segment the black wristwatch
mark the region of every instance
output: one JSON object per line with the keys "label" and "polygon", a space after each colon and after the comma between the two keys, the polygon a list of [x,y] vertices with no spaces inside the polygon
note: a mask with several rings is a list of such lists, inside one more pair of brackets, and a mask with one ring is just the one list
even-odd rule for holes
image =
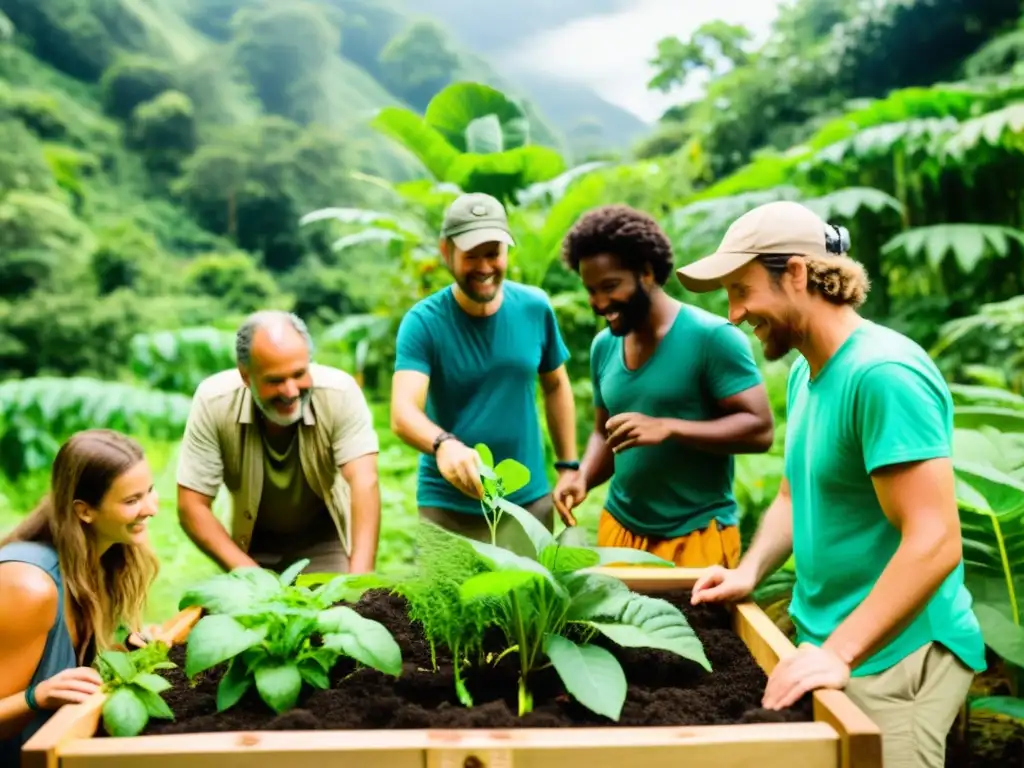
{"label": "black wristwatch", "polygon": [[555,468],[560,471],[563,470],[571,470],[578,471],[580,467],[580,463],[577,461],[556,461],[554,465]]}
{"label": "black wristwatch", "polygon": [[433,453],[436,454],[438,449],[443,442],[450,439],[456,439],[455,435],[451,433],[445,431],[440,433],[433,441]]}

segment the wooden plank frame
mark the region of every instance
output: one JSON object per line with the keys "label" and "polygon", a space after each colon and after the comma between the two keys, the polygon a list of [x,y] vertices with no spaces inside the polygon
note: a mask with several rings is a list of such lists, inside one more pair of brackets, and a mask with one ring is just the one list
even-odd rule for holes
{"label": "wooden plank frame", "polygon": [[[754,764],[764,768],[882,768],[881,739],[878,727],[840,690],[814,692],[813,723],[775,723],[716,726],[471,730],[354,730],[283,732],[231,732],[93,739],[99,726],[104,695],[97,694],[81,704],[61,708],[23,747],[21,764],[23,768],[134,768],[141,763],[148,768],[268,768],[286,765],[290,768],[560,768],[573,764],[596,768],[618,768],[641,763],[649,768],[740,768]],[[747,602],[731,606],[735,629],[761,667],[769,674],[779,660],[795,652],[795,647],[756,604]],[[589,570],[619,578],[633,590],[650,594],[691,587],[700,571],[685,568],[607,567]],[[201,613],[190,607],[162,626],[161,639],[173,644],[183,642]]]}

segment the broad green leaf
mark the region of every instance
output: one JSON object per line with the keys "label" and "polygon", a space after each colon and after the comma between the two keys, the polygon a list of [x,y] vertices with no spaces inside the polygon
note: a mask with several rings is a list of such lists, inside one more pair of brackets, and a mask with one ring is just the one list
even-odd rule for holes
{"label": "broad green leaf", "polygon": [[898,200],[882,190],[868,187],[846,187],[832,192],[822,197],[800,201],[806,206],[817,213],[822,218],[828,221],[840,218],[849,220],[855,218],[863,208],[875,213],[879,213],[887,209],[899,214],[903,212],[903,205]]}
{"label": "broad green leaf", "polygon": [[489,468],[494,468],[494,460],[493,455],[488,446],[482,443],[477,443],[474,448],[480,457],[484,465]]}
{"label": "broad green leaf", "polygon": [[149,716],[146,706],[130,687],[125,687],[115,690],[106,700],[102,708],[103,726],[112,737],[130,737],[138,735],[145,727],[148,722]]}
{"label": "broad green leaf", "polygon": [[279,579],[282,586],[290,586],[301,572],[310,562],[307,557],[296,562],[290,566],[280,575]]}
{"label": "broad green leaf", "polygon": [[529,142],[529,125],[527,117],[522,107],[499,90],[478,82],[458,82],[449,85],[436,94],[429,103],[425,112],[425,122],[439,133],[453,147],[461,152],[496,151],[490,149],[484,150],[471,148],[474,131],[480,130],[471,128],[475,121],[490,117],[495,126],[486,130],[497,130],[500,137],[499,151],[523,146]]}
{"label": "broad green leaf", "polygon": [[507,458],[499,462],[495,468],[495,472],[502,482],[505,495],[510,495],[524,487],[530,482],[530,472],[527,467],[514,459]]}
{"label": "broad green leaf", "polygon": [[231,616],[213,614],[202,617],[190,633],[187,643],[185,673],[190,678],[239,654],[264,640],[267,629],[247,629]]}
{"label": "broad green leaf", "polygon": [[319,619],[320,628],[324,635],[323,646],[340,651],[361,663],[387,674],[397,677],[401,674],[402,664],[401,650],[388,629],[378,622],[365,618],[351,609],[344,606],[338,606],[321,613]]}
{"label": "broad green leaf", "polygon": [[919,227],[902,232],[891,239],[881,248],[884,256],[900,249],[913,258],[924,256],[931,267],[938,268],[948,254],[952,254],[963,272],[971,273],[988,253],[1002,258],[1008,254],[1011,240],[1016,242],[1018,249],[1024,247],[1024,232],[1006,226],[979,224],[956,223]]}
{"label": "broad green leaf", "polygon": [[987,406],[960,406],[954,410],[954,423],[956,428],[963,429],[975,429],[988,426],[1005,433],[1024,433],[1024,412],[1013,408],[1007,408]]}
{"label": "broad green leaf", "polygon": [[1007,515],[1017,520],[1019,526],[1022,521],[1021,516],[1024,511],[1024,482],[1014,478],[989,466],[968,462],[954,461],[955,475],[980,493],[986,501],[989,509],[999,516]]}
{"label": "broad green leaf", "polygon": [[551,572],[535,560],[521,556],[507,549],[475,540],[465,539],[481,558],[487,566],[497,571],[529,571],[542,575],[557,592],[564,592],[564,588],[557,582]]}
{"label": "broad green leaf", "polygon": [[955,406],[959,408],[967,406],[992,406],[1009,408],[1013,410],[1024,411],[1024,398],[1020,395],[998,387],[949,383],[948,387],[954,401]]}
{"label": "broad green leaf", "polygon": [[138,699],[142,702],[146,709],[148,716],[163,719],[174,720],[174,714],[167,703],[155,692],[151,690],[133,685],[131,688]]}
{"label": "broad green leaf", "polygon": [[431,175],[436,179],[442,181],[451,181],[449,174],[452,165],[459,156],[459,150],[448,141],[443,134],[418,115],[407,109],[395,107],[385,107],[379,111],[370,124],[373,128],[396,141],[417,157]]}
{"label": "broad green leaf", "polygon": [[590,621],[602,618],[615,617],[620,615],[632,594],[631,590],[619,579],[601,574],[573,573],[558,577],[570,595],[571,601],[566,616],[569,621]]}
{"label": "broad green leaf", "polygon": [[128,653],[120,651],[108,651],[100,655],[101,662],[106,664],[116,677],[123,681],[131,681],[136,674],[136,669]]}
{"label": "broad green leaf", "polygon": [[186,590],[179,603],[179,610],[192,606],[200,606],[212,614],[228,614],[250,609],[254,603],[276,594],[280,589],[280,582],[275,574],[260,568],[240,568],[228,573],[215,575]]}
{"label": "broad green leaf", "polygon": [[580,548],[589,546],[587,534],[585,530],[579,525],[565,527],[557,536],[556,539],[559,545],[566,547]]}
{"label": "broad green leaf", "polygon": [[263,662],[255,669],[254,676],[256,687],[263,701],[272,709],[279,714],[293,708],[296,704],[301,691],[302,679],[297,666],[293,663],[276,663],[268,661]]}
{"label": "broad green leaf", "polygon": [[236,656],[231,662],[225,674],[221,679],[217,689],[216,700],[217,711],[222,712],[228,710],[240,701],[243,696],[253,683],[253,678],[248,672],[247,666],[242,656]]}
{"label": "broad green leaf", "polygon": [[556,542],[553,534],[536,517],[526,510],[505,498],[500,498],[495,505],[500,508],[502,512],[513,517],[522,528],[533,547],[533,555],[537,555],[547,547],[551,546]]}
{"label": "broad green leaf", "polygon": [[971,711],[987,711],[1002,715],[1024,722],[1024,698],[1008,696],[986,696],[972,700],[969,705]]}
{"label": "broad green leaf", "polygon": [[460,585],[459,590],[460,598],[467,601],[479,598],[500,598],[517,589],[540,578],[537,573],[530,571],[491,571],[473,576]]}
{"label": "broad green leaf", "polygon": [[353,603],[358,601],[367,590],[385,586],[385,579],[377,574],[343,574],[339,575],[325,574],[330,580],[323,584],[313,592],[320,605],[329,606],[339,602]]}
{"label": "broad green leaf", "polygon": [[171,683],[161,676],[150,673],[140,673],[135,676],[131,682],[155,694],[159,694],[171,687]]}
{"label": "broad green leaf", "polygon": [[1016,103],[963,122],[959,129],[945,144],[945,151],[957,159],[963,158],[964,154],[982,144],[994,147],[1006,146],[1019,152],[1022,148],[1021,135],[1024,130],[1024,104]]}
{"label": "broad green leaf", "polygon": [[303,679],[312,686],[318,688],[325,690],[330,687],[330,681],[327,673],[320,662],[315,658],[308,658],[299,663],[299,670]]}
{"label": "broad green leaf", "polygon": [[657,649],[671,652],[696,662],[710,673],[711,667],[701,642],[679,609],[664,600],[634,593],[626,602],[616,621],[593,621],[589,623],[620,646]]}
{"label": "broad green leaf", "polygon": [[549,545],[540,552],[539,562],[554,573],[572,572],[596,566],[600,560],[598,553],[591,548]]}
{"label": "broad green leaf", "polygon": [[993,607],[985,603],[975,602],[974,611],[981,627],[985,643],[1000,657],[1007,662],[1024,669],[1024,627],[1016,624]]}
{"label": "broad green leaf", "polygon": [[579,645],[561,635],[549,634],[544,637],[544,651],[565,685],[568,692],[589,709],[614,721],[619,719],[627,691],[627,682],[622,668],[617,659],[607,649],[591,645]]}

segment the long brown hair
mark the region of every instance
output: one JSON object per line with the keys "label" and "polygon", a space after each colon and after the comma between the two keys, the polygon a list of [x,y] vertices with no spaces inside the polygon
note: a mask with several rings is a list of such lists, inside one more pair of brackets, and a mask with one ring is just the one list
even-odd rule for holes
{"label": "long brown hair", "polygon": [[140,628],[148,591],[158,572],[158,561],[147,544],[114,544],[101,556],[97,569],[96,543],[89,526],[81,521],[73,508],[76,500],[98,508],[115,479],[145,458],[143,450],[136,441],[114,430],[92,429],[76,433],[60,447],[52,467],[50,491],[30,514],[1,542],[0,546],[14,541],[31,541],[51,544],[56,550],[78,633],[78,656],[81,664],[92,641],[97,652],[113,647],[115,633],[122,622],[133,630]]}

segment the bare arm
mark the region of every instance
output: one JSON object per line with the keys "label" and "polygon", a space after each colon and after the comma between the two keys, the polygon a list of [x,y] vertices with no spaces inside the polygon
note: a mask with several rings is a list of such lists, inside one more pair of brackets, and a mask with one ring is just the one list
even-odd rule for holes
{"label": "bare arm", "polygon": [[18,562],[6,562],[0,565],[0,739],[6,739],[19,733],[29,722],[33,714],[26,703],[25,692],[43,653],[48,633],[56,617],[58,598],[56,587],[52,579],[35,566]]}
{"label": "bare arm", "polygon": [[378,547],[381,516],[377,454],[373,453],[359,457],[341,466],[340,470],[351,490],[352,524],[350,573],[368,573],[373,571]]}
{"label": "bare arm", "polygon": [[749,549],[742,559],[737,569],[749,575],[752,584],[756,585],[782,565],[792,553],[793,539],[792,502],[788,480],[783,476],[776,498],[765,512]]}
{"label": "bare arm", "polygon": [[238,546],[214,514],[212,508],[213,497],[201,493],[178,484],[178,508],[179,520],[183,529],[191,541],[205,554],[226,570],[232,570],[239,567],[253,567],[258,564]]}
{"label": "bare arm", "polygon": [[713,453],[737,454],[766,452],[771,448],[774,438],[774,421],[765,386],[760,384],[735,395],[718,401],[718,405],[724,415],[710,421],[687,421],[669,418],[671,437],[676,440]]}
{"label": "bare arm", "polygon": [[433,441],[443,430],[429,419],[424,412],[429,382],[429,376],[416,371],[402,370],[395,373],[393,378],[391,402],[391,430],[403,441],[421,453],[433,454]]}
{"label": "bare arm", "polygon": [[962,557],[962,543],[953,469],[950,459],[943,458],[886,467],[872,473],[872,479],[883,513],[902,536],[896,552],[865,599],[830,636],[824,644],[852,668],[870,656],[909,623],[933,595],[941,583],[958,565]]}
{"label": "bare arm", "polygon": [[545,402],[547,423],[556,456],[560,461],[575,461],[577,457],[575,405],[571,385],[565,366],[563,365],[552,371],[540,376]]}

